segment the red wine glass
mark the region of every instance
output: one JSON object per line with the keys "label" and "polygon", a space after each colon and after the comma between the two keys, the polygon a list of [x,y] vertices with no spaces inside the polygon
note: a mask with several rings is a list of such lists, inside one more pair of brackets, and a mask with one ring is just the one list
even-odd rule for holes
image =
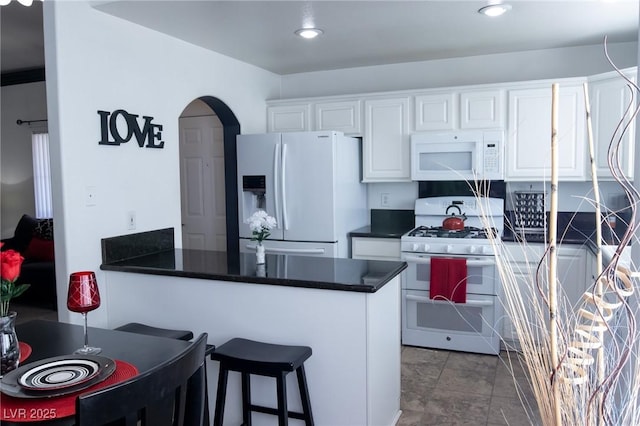
{"label": "red wine glass", "polygon": [[87,312],[97,309],[100,305],[100,296],[95,275],[92,271],[73,272],[70,277],[67,302],[67,306],[70,311],[82,313],[84,320],[84,346],[73,353],[87,355],[97,354],[101,352],[101,348],[92,347],[88,346],[87,319]]}

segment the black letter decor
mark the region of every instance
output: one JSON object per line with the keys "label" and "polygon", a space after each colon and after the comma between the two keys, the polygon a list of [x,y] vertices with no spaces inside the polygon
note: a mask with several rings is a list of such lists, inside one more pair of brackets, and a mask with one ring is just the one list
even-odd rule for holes
{"label": "black letter decor", "polygon": [[[164,141],[161,140],[163,127],[164,126],[152,123],[153,117],[143,116],[144,123],[141,130],[138,121],[139,115],[131,114],[124,110],[120,109],[110,113],[106,111],[97,111],[100,117],[101,129],[101,138],[98,144],[105,145],[119,145],[130,141],[134,135],[139,147],[156,148],[164,148]],[[126,125],[126,132],[122,132],[117,125],[118,116],[123,118]]]}

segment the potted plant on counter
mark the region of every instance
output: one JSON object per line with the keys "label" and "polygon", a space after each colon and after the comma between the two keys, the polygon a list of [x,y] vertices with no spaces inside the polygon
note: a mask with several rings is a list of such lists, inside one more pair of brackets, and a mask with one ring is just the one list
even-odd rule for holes
{"label": "potted plant on counter", "polygon": [[245,221],[249,226],[252,232],[252,241],[257,241],[256,252],[257,260],[257,264],[265,264],[265,251],[262,241],[263,241],[270,236],[270,230],[274,228],[277,223],[274,217],[270,216],[263,210],[259,210],[255,212]]}

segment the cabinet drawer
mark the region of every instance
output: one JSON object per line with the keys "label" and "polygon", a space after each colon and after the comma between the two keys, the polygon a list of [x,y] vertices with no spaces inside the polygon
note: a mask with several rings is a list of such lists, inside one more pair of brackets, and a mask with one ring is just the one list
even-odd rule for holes
{"label": "cabinet drawer", "polygon": [[357,259],[390,260],[400,260],[400,239],[380,238],[354,237],[352,240],[352,258]]}

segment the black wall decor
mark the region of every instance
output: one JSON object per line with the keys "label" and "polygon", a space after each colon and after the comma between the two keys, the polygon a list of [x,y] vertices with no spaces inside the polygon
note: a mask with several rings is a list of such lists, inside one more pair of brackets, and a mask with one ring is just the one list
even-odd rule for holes
{"label": "black wall decor", "polygon": [[[143,116],[144,123],[141,130],[138,120],[139,115],[129,113],[125,110],[119,109],[111,113],[106,111],[97,111],[100,117],[101,127],[101,139],[98,144],[105,145],[119,145],[130,141],[134,135],[139,147],[154,148],[164,148],[164,141],[161,140],[163,127],[162,125],[152,123],[153,117],[147,116]],[[122,117],[127,125],[127,133],[123,135],[117,125],[118,117]]]}

